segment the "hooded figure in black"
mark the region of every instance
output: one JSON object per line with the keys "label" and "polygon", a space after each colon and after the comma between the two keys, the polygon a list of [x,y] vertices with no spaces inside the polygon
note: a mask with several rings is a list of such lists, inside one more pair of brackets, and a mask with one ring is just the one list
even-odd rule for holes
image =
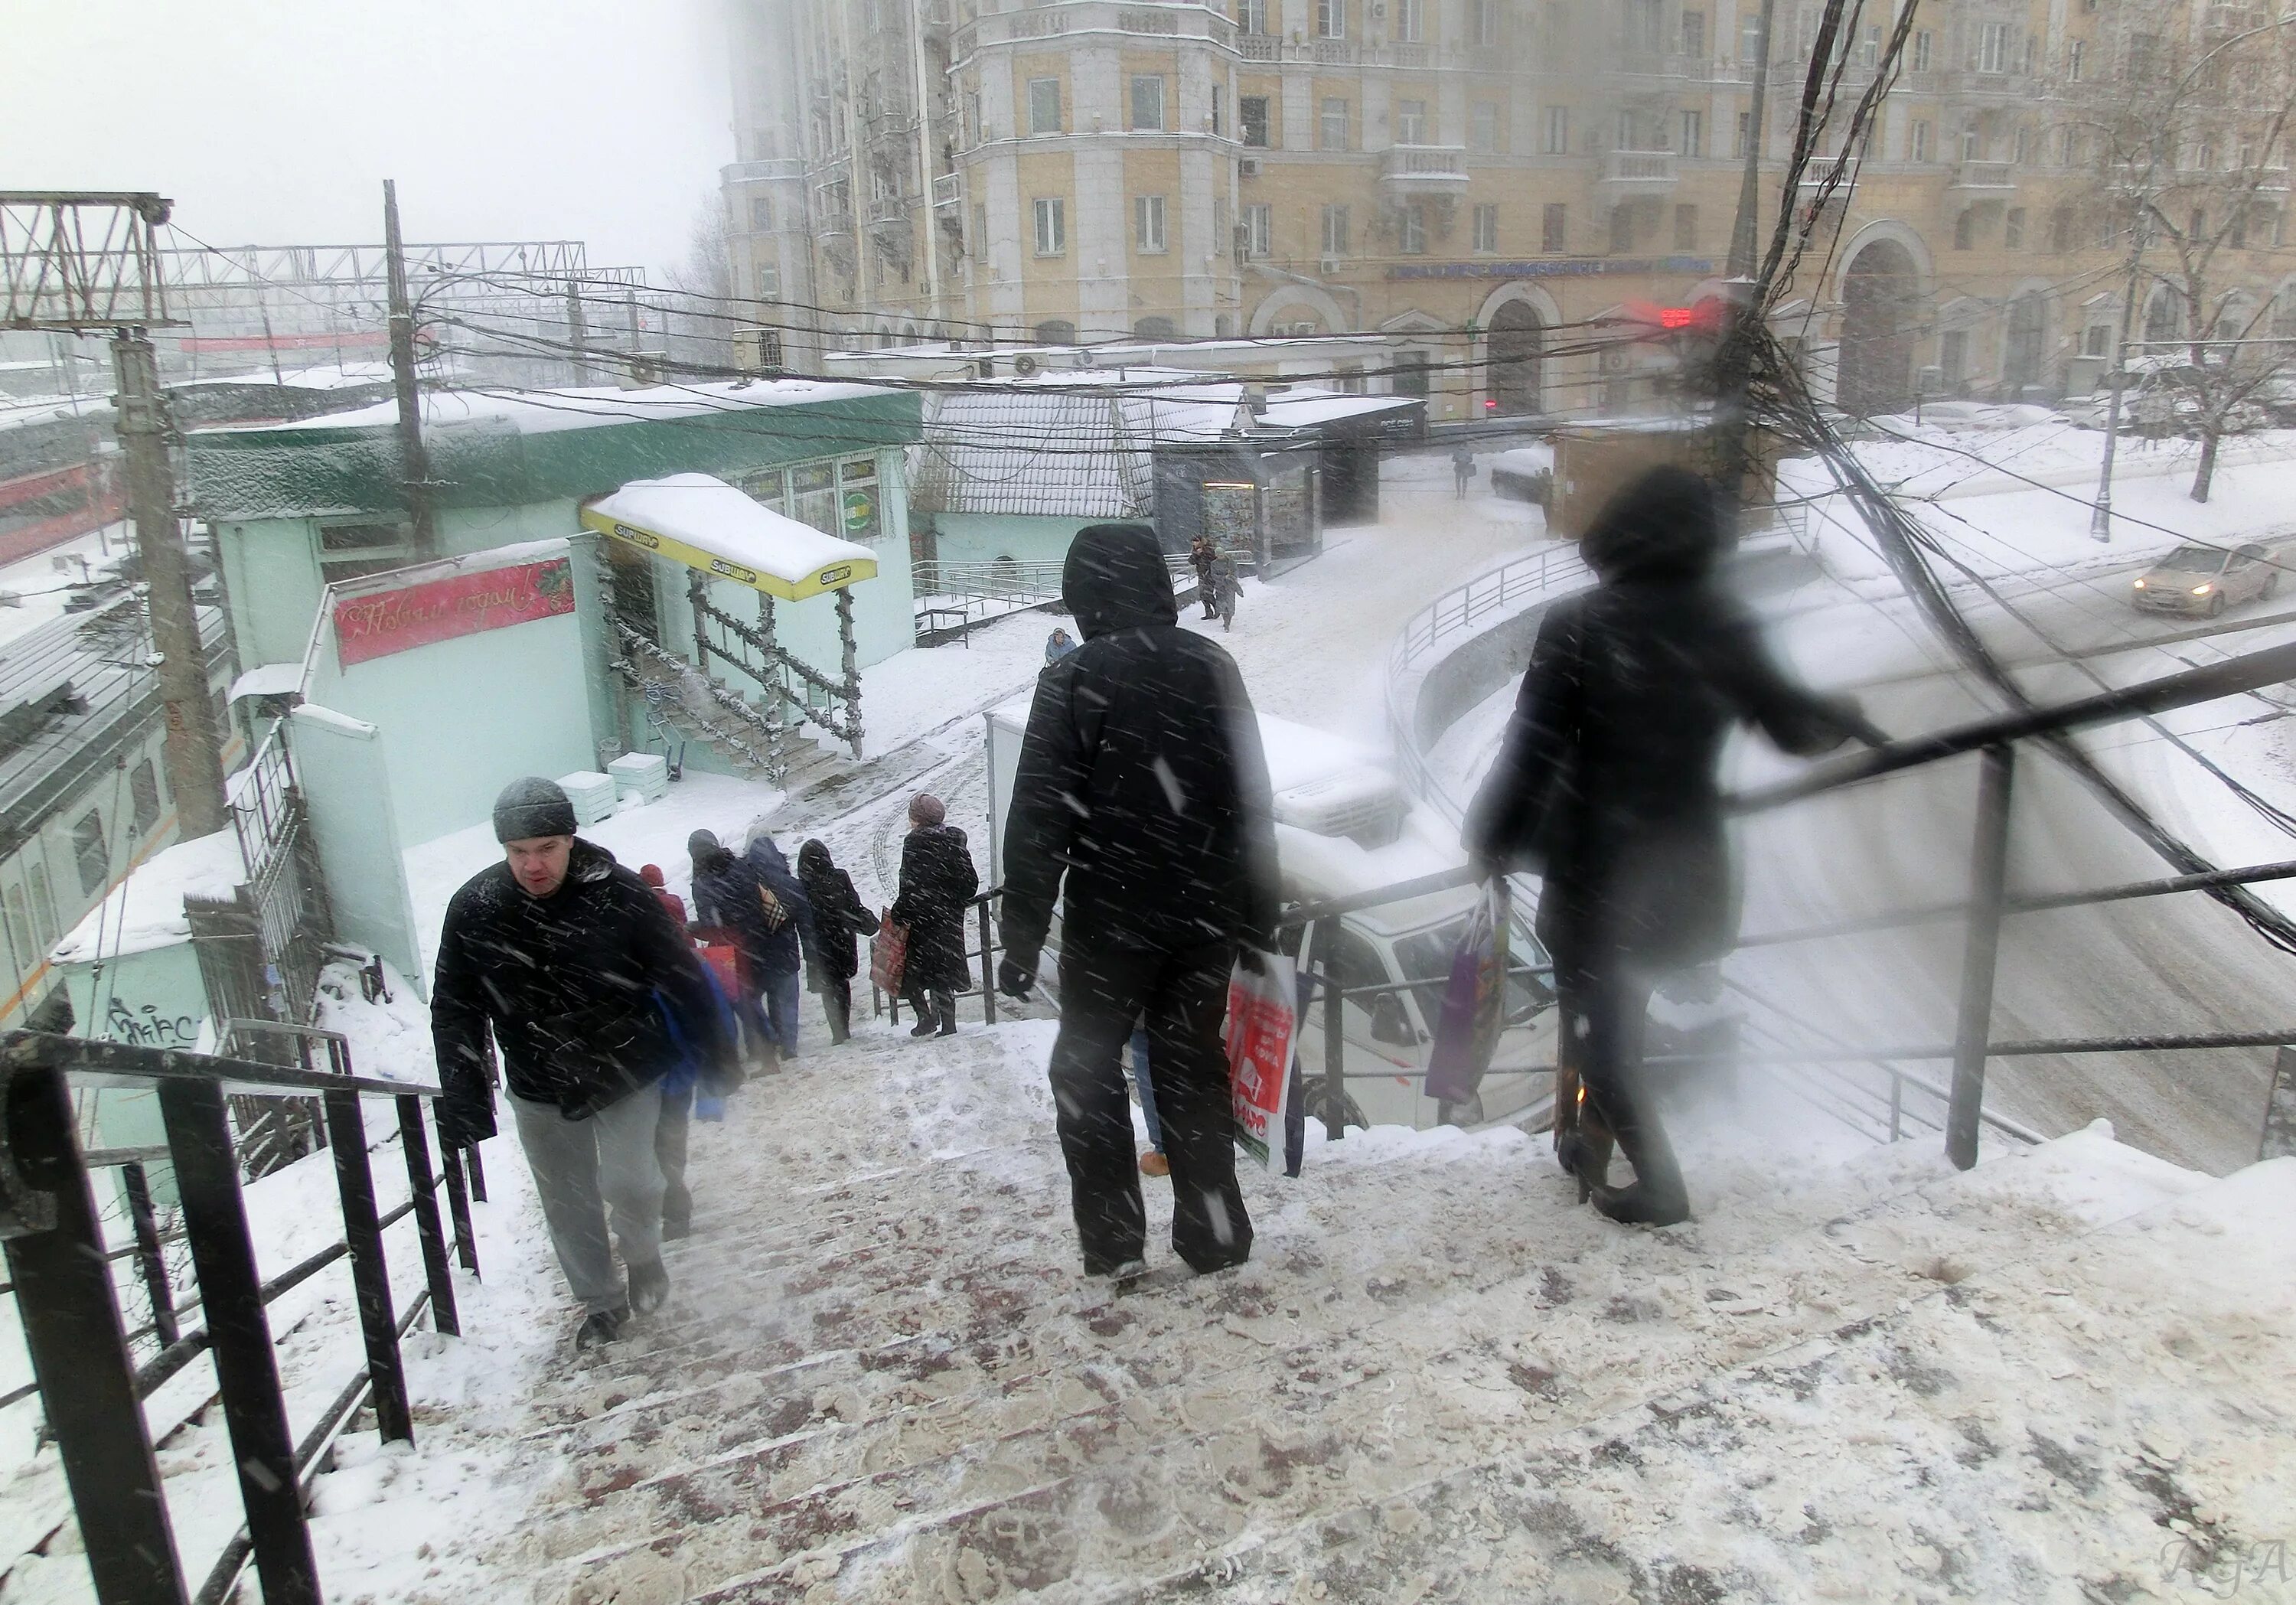
{"label": "hooded figure in black", "polygon": [[859,900],[849,874],[836,866],[824,842],[810,839],[800,848],[796,872],[810,907],[816,940],[811,954],[811,988],[822,996],[834,1045],[847,1041],[850,1032],[850,987],[858,969],[858,938],[875,935],[881,922]]}
{"label": "hooded figure in black", "polygon": [[1718,959],[1735,941],[1739,901],[1725,836],[1718,766],[1724,741],[1736,724],[1754,724],[1787,753],[1816,756],[1850,736],[1882,740],[1849,701],[1824,698],[1791,680],[1767,651],[1755,619],[1714,577],[1726,539],[1717,495],[1702,478],[1669,466],[1633,481],[1603,509],[1580,543],[1599,585],[1556,602],[1545,616],[1498,757],[1469,811],[1464,845],[1484,872],[1521,870],[1543,875],[1537,932],[1553,954],[1570,1054],[1597,1125],[1625,1151],[1637,1179],[1627,1188],[1607,1186],[1608,1140],[1566,1142],[1563,1157],[1605,1214],[1624,1220],[1670,1224],[1689,1214],[1682,1177],[1643,1082],[1642,1036],[1652,986],[1666,974]]}
{"label": "hooded figure in black", "polygon": [[955,994],[965,989],[971,978],[964,921],[967,908],[979,891],[979,880],[964,831],[946,823],[945,804],[929,793],[913,795],[907,809],[911,830],[904,839],[897,897],[888,914],[907,929],[902,988],[918,1017],[913,1036],[956,1034]]}
{"label": "hooded figure in black", "polygon": [[1234,662],[1208,638],[1178,628],[1171,581],[1152,528],[1119,523],[1081,529],[1066,560],[1062,598],[1080,626],[1083,645],[1042,671],[1018,764],[1004,844],[1003,987],[1020,995],[1032,984],[1057,898],[1062,919],[1059,967],[1061,1027],[1049,1069],[1087,1274],[1137,1274],[1146,1232],[1119,1053],[1144,1011],[1156,1071],[1156,1099],[1175,1196],[1174,1249],[1198,1272],[1245,1261],[1253,1237],[1234,1174],[1232,1109],[1222,1038],[1227,983],[1240,947],[1269,948],[1280,907],[1269,782],[1256,719]]}

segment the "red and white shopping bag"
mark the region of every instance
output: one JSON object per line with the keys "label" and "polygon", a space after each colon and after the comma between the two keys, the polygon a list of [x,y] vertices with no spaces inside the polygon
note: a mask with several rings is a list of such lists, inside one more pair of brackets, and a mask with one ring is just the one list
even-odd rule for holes
{"label": "red and white shopping bag", "polygon": [[1280,954],[1256,952],[1234,966],[1227,1002],[1226,1044],[1237,1142],[1265,1167],[1273,1167],[1274,1156],[1283,1150],[1297,1023],[1294,962]]}

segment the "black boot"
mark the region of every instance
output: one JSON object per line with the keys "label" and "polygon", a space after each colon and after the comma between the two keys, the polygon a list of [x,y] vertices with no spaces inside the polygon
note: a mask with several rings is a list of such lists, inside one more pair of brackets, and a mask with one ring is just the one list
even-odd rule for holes
{"label": "black boot", "polygon": [[578,1349],[586,1350],[614,1342],[619,1339],[623,1326],[629,1317],[628,1307],[591,1313],[578,1330],[575,1341]]}
{"label": "black boot", "polygon": [[1637,1089],[1605,1099],[1603,1112],[1611,1138],[1634,1169],[1636,1181],[1625,1187],[1610,1187],[1599,1176],[1579,1172],[1595,1209],[1616,1222],[1659,1226],[1670,1225],[1691,1218],[1685,1186],[1665,1132],[1648,1105],[1647,1096]]}
{"label": "black boot", "polygon": [[650,1314],[660,1308],[666,1300],[669,1287],[668,1278],[662,1262],[658,1258],[649,1262],[634,1263],[628,1266],[628,1293],[630,1308],[639,1314]]}

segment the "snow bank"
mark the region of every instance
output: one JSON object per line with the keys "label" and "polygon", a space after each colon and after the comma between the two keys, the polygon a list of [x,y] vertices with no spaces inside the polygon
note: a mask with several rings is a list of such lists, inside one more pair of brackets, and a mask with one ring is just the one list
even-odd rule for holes
{"label": "snow bank", "polygon": [[235,834],[228,830],[166,848],[130,871],[127,878],[68,933],[50,955],[52,963],[89,962],[188,941],[191,929],[183,905],[187,895],[227,900],[248,878]]}

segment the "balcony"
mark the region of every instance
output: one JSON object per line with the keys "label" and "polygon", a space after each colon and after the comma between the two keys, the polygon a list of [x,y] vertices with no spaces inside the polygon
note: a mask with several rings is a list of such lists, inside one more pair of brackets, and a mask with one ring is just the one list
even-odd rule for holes
{"label": "balcony", "polygon": [[1812,191],[1832,182],[1846,186],[1855,184],[1859,159],[1853,156],[1816,156],[1807,160],[1799,183],[1804,191]]}
{"label": "balcony", "polygon": [[1612,192],[1642,192],[1670,188],[1676,182],[1676,156],[1672,151],[1618,149],[1608,152],[1599,183]]}
{"label": "balcony", "polygon": [[803,176],[804,165],[801,160],[792,158],[745,161],[721,166],[720,172],[721,184],[729,185],[737,184],[799,179]]}
{"label": "balcony", "polygon": [[1464,192],[1468,184],[1464,146],[1401,144],[1390,146],[1382,153],[1382,191],[1391,197],[1430,196],[1452,197]]}
{"label": "balcony", "polygon": [[1236,39],[1236,47],[1242,57],[1250,61],[1274,62],[1282,60],[1283,40],[1276,35],[1243,33]]}
{"label": "balcony", "polygon": [[1958,164],[1950,190],[1974,199],[2002,199],[2014,192],[2013,164],[2008,161],[1965,160]]}
{"label": "balcony", "polygon": [[935,176],[932,181],[932,206],[937,209],[960,206],[962,199],[959,177],[955,173]]}

